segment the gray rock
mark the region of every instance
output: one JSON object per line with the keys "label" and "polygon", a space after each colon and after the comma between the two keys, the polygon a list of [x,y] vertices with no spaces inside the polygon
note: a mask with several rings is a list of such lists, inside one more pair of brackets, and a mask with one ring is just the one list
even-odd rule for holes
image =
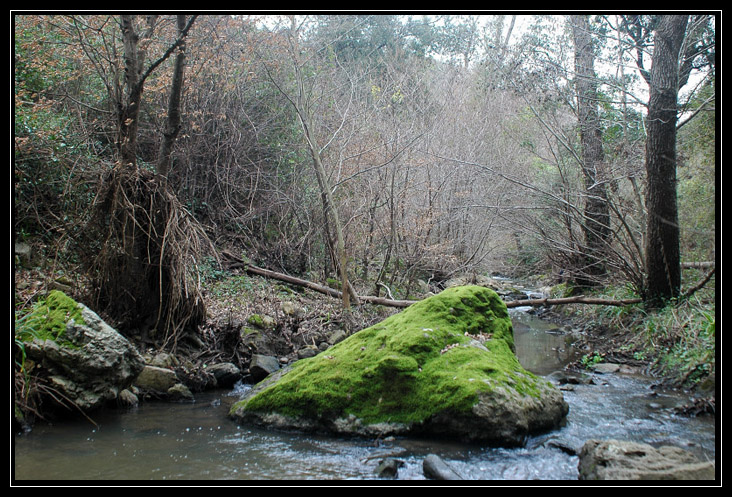
{"label": "gray rock", "polygon": [[627,441],[609,440],[588,440],[581,449],[578,467],[580,480],[715,480],[715,462],[701,462],[692,454],[678,447],[666,446],[655,448],[651,445]]}
{"label": "gray rock", "polygon": [[267,333],[265,333],[260,330],[253,328],[245,327],[241,332],[241,337],[242,345],[255,353],[266,355],[275,354],[275,344],[270,339]]}
{"label": "gray rock", "polygon": [[129,341],[106,323],[95,313],[82,304],[78,304],[85,324],[80,324],[71,319],[66,325],[64,337],[68,342],[49,340],[34,340],[25,347],[28,357],[44,365],[54,386],[65,398],[74,402],[83,411],[92,410],[116,399],[122,390],[130,386],[144,367],[144,359]]}
{"label": "gray rock", "polygon": [[118,398],[118,404],[123,407],[135,407],[139,404],[139,400],[136,394],[126,388],[119,393]]}
{"label": "gray rock", "polygon": [[593,370],[595,373],[604,374],[616,373],[620,371],[620,365],[612,363],[599,363],[593,366]]}
{"label": "gray rock", "polygon": [[463,478],[453,469],[438,456],[434,454],[429,454],[423,461],[423,473],[428,479],[439,480],[462,480]]}
{"label": "gray rock", "polygon": [[316,347],[310,345],[300,349],[299,349],[297,353],[298,359],[303,359],[313,357],[321,351]]}
{"label": "gray rock", "polygon": [[149,361],[146,363],[149,365],[158,367],[163,368],[172,368],[178,366],[179,362],[175,356],[169,353],[165,352],[159,352]]}
{"label": "gray rock", "polygon": [[252,357],[249,369],[252,378],[256,383],[266,378],[270,374],[280,369],[279,361],[276,357],[254,354]]}
{"label": "gray rock", "polygon": [[193,400],[194,397],[190,390],[186,386],[181,383],[177,383],[170,388],[166,392],[170,399],[177,400]]}
{"label": "gray rock", "polygon": [[347,337],[347,334],[342,330],[336,330],[329,335],[327,340],[328,344],[333,345],[341,341]]}
{"label": "gray rock", "polygon": [[225,363],[215,364],[209,367],[208,371],[214,375],[218,387],[228,388],[234,385],[241,377],[241,372],[238,367],[232,363]]}
{"label": "gray rock", "polygon": [[591,376],[586,374],[561,371],[555,371],[546,376],[546,378],[556,385],[569,385],[588,384],[592,384],[593,380]]}
{"label": "gray rock", "polygon": [[404,465],[403,461],[389,457],[381,460],[376,468],[375,472],[379,477],[384,478],[396,478],[398,475],[398,469]]}
{"label": "gray rock", "polygon": [[136,386],[144,390],[159,392],[166,392],[179,381],[175,372],[169,369],[155,366],[145,365],[145,366],[135,381]]}

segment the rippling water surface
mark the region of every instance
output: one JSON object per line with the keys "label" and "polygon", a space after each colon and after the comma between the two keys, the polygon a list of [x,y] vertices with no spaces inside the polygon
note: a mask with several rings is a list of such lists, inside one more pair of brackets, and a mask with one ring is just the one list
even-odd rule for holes
{"label": "rippling water surface", "polygon": [[[397,439],[376,444],[370,441],[274,432],[237,424],[227,417],[229,406],[238,399],[242,390],[209,392],[197,395],[194,403],[169,403],[149,402],[129,411],[108,411],[95,416],[96,427],[83,420],[49,426],[39,423],[30,433],[14,436],[14,477],[19,480],[363,480],[376,478],[375,469],[381,458],[391,456],[403,461],[398,478],[406,480],[423,480],[422,461],[427,454],[437,453],[467,480],[577,480],[577,457],[570,452],[591,438],[613,438],[640,441],[656,445],[677,444],[704,458],[715,459],[715,423],[712,417],[690,418],[673,415],[672,408],[686,401],[681,396],[653,392],[650,379],[622,375],[596,375],[595,385],[577,385],[563,394],[571,407],[565,427],[529,440],[525,447],[516,449],[492,448],[435,440]],[[548,374],[577,357],[578,352],[572,348],[570,338],[540,321],[520,313],[513,313],[517,354],[524,367],[538,374]]]}

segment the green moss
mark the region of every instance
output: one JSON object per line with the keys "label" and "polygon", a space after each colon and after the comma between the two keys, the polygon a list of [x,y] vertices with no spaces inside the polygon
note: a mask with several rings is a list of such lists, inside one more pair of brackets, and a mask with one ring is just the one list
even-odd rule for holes
{"label": "green moss", "polygon": [[259,328],[264,328],[264,322],[262,316],[258,314],[252,314],[247,320],[248,324],[255,326]]}
{"label": "green moss", "polygon": [[15,336],[22,341],[26,342],[35,339],[67,342],[63,337],[67,322],[72,319],[81,324],[85,324],[81,313],[81,309],[77,302],[60,291],[56,290],[50,292],[46,299],[38,302],[34,305],[30,313],[16,320]]}
{"label": "green moss", "polygon": [[468,412],[477,402],[479,393],[498,387],[508,386],[522,394],[539,395],[534,383],[538,379],[521,367],[514,353],[512,324],[505,305],[494,291],[483,287],[469,286],[448,289],[438,295],[417,303],[378,324],[357,333],[315,357],[296,362],[290,371],[276,382],[252,397],[233,405],[232,414],[241,409],[258,412],[274,412],[293,417],[305,416],[312,419],[353,415],[367,423],[391,422],[398,423],[420,423],[439,411]]}

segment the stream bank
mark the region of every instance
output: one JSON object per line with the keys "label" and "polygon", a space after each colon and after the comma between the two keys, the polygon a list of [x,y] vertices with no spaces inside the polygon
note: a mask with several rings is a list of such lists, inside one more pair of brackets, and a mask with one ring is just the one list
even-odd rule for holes
{"label": "stream bank", "polygon": [[[397,476],[399,480],[425,480],[422,463],[429,454],[437,455],[466,480],[539,480],[576,481],[578,477],[578,450],[586,440],[594,438],[615,438],[639,440],[656,445],[679,445],[703,460],[715,460],[715,419],[710,416],[689,418],[675,413],[674,408],[686,401],[678,392],[652,389],[653,381],[643,376],[620,373],[603,374],[587,372],[586,381],[563,385],[563,392],[570,408],[566,424],[558,430],[531,438],[521,448],[495,448],[438,439],[395,438],[378,441],[271,431],[234,423],[226,417],[229,409],[251,385],[239,383],[233,389],[201,392],[190,402],[143,402],[136,408],[124,410],[105,410],[95,417],[97,428],[80,419],[56,425],[38,424],[31,432],[15,437],[15,478],[20,481],[49,480],[221,480],[237,481],[260,480],[377,480],[376,469],[383,458],[395,458],[401,462]],[[544,371],[554,369],[580,351],[573,351],[567,335],[542,331],[543,323],[528,314],[514,315],[517,353],[528,369],[531,362]],[[538,350],[550,350],[546,362],[540,362]],[[533,358],[524,360],[524,351]]]}
{"label": "stream bank", "polygon": [[[15,478],[19,480],[53,479],[128,480],[151,480],[268,479],[277,480],[376,479],[379,460],[392,457],[401,461],[397,477],[402,480],[426,479],[421,464],[429,454],[437,455],[466,480],[577,480],[578,452],[585,441],[594,438],[621,438],[646,441],[655,445],[680,445],[703,460],[715,460],[716,429],[714,416],[681,417],[676,410],[689,400],[682,392],[659,390],[654,380],[627,370],[610,373],[583,370],[580,380],[557,380],[571,408],[565,425],[556,431],[529,439],[524,447],[507,449],[437,440],[406,438],[373,441],[267,431],[231,422],[226,416],[229,408],[250,385],[241,382],[231,389],[197,390],[190,402],[161,402],[149,399],[128,410],[105,410],[94,415],[95,427],[81,419],[50,425],[42,423],[15,439]],[[234,315],[235,301],[218,309],[221,322],[233,332],[217,336],[222,346],[228,337],[240,337],[242,329],[270,330],[257,338],[279,336],[277,342],[254,342],[272,347],[274,353],[291,350],[290,344],[317,347],[319,340],[340,328],[337,303],[287,288],[262,285],[254,298],[239,289],[229,295],[248,302]],[[564,324],[558,325],[525,309],[511,310],[518,358],[527,370],[546,376],[579,362],[584,353],[581,336]],[[196,359],[198,364],[246,357],[246,352],[236,346],[225,355],[221,346]],[[370,307],[364,321],[376,321],[393,312]],[[242,319],[246,315],[275,316],[275,321]],[[285,361],[295,360],[291,351],[281,355]],[[322,309],[334,310],[325,320]]]}

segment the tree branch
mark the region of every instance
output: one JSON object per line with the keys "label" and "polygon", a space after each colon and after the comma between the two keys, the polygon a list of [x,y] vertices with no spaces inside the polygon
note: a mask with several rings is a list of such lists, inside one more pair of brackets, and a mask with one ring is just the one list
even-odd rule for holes
{"label": "tree branch", "polygon": [[[242,259],[226,251],[221,254],[234,262],[228,264],[228,268],[243,268],[247,273],[277,280],[303,287],[337,298],[342,298],[342,292],[327,286],[281,273],[257,267],[247,263]],[[541,299],[528,299],[505,302],[508,308],[528,306],[538,307],[543,306],[560,305],[576,303],[598,305],[621,306],[642,303],[642,298],[617,300],[604,298],[594,298],[582,296],[573,297],[552,299],[547,298]],[[382,297],[368,296],[358,296],[359,301],[372,304],[400,308],[405,308],[419,301],[409,300],[394,300]]]}
{"label": "tree branch", "polygon": [[543,306],[560,305],[576,303],[596,305],[621,306],[636,304],[642,302],[642,298],[627,299],[615,300],[617,299],[596,298],[581,296],[562,298],[552,299],[548,298],[538,299],[528,299],[506,302],[506,306],[509,308],[528,306],[538,307]]}

